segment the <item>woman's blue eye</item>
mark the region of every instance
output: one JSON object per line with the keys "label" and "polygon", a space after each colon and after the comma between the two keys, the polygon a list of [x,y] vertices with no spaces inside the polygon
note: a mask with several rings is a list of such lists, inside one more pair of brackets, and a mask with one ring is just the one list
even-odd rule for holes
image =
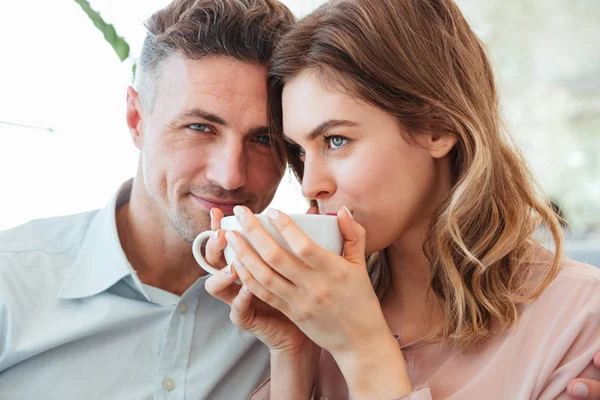
{"label": "woman's blue eye", "polygon": [[348,139],[338,136],[333,136],[328,138],[327,139],[333,149],[336,149],[340,148],[343,146],[348,143]]}
{"label": "woman's blue eye", "polygon": [[192,124],[188,126],[193,130],[200,132],[210,132],[210,126],[205,124]]}

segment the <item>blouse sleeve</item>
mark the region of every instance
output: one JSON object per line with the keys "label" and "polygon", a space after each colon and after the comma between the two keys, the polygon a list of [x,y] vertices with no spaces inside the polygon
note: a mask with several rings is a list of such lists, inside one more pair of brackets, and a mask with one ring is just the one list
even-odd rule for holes
{"label": "blouse sleeve", "polygon": [[[412,392],[406,395],[399,398],[392,400],[432,400],[431,393],[429,387],[425,385],[417,388]],[[267,380],[262,384],[250,395],[249,400],[270,400],[270,380]],[[311,396],[311,400],[338,400],[336,399],[329,399],[325,397],[315,397],[314,394]]]}
{"label": "blouse sleeve", "polygon": [[[592,296],[588,297],[589,301],[580,309],[573,307],[572,311],[575,315],[555,341],[555,345],[549,353],[546,366],[552,369],[537,399],[570,399],[566,392],[566,387],[571,380],[580,377],[600,380],[600,370],[593,365],[593,358],[596,352],[600,350],[600,292]],[[585,291],[577,296],[585,298]]]}

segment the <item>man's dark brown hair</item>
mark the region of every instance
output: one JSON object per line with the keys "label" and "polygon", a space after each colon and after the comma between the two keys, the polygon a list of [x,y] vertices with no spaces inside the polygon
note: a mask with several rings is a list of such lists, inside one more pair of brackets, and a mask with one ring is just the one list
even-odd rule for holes
{"label": "man's dark brown hair", "polygon": [[278,41],[293,25],[295,18],[286,6],[275,0],[175,0],[166,7],[153,14],[146,22],[147,33],[138,63],[136,85],[144,104],[151,110],[153,106],[161,70],[162,61],[170,55],[176,54],[189,59],[199,59],[206,56],[226,56],[242,61],[266,66]]}

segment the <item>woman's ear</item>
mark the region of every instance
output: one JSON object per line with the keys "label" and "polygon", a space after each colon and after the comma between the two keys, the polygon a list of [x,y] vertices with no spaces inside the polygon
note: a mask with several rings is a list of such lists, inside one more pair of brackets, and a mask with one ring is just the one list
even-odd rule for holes
{"label": "woman's ear", "polygon": [[457,140],[457,136],[450,132],[454,132],[454,125],[452,121],[445,112],[438,108],[433,107],[426,112],[426,117],[429,121],[422,129],[420,133],[416,137],[419,145],[425,149],[429,150],[431,157],[438,159],[446,156],[456,144]]}
{"label": "woman's ear", "polygon": [[453,135],[448,133],[432,132],[430,131],[426,133],[421,133],[414,136],[418,146],[428,151],[432,158],[440,159],[446,156],[450,152],[457,142],[457,138]]}
{"label": "woman's ear", "polygon": [[444,133],[434,133],[425,135],[426,141],[426,148],[429,149],[430,153],[433,158],[442,158],[446,156],[452,149],[456,144],[457,140],[456,136],[450,134]]}

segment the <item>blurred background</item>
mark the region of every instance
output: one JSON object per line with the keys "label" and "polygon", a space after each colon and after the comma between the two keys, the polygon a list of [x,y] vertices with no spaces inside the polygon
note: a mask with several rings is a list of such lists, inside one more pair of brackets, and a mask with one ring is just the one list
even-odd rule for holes
{"label": "blurred background", "polygon": [[[0,39],[2,54],[0,83],[0,231],[36,218],[73,213],[103,207],[120,185],[135,173],[138,153],[130,140],[125,121],[125,91],[132,79],[132,69],[145,35],[143,22],[151,13],[167,4],[169,0],[90,0],[89,4],[130,46],[129,55],[123,62],[76,0],[35,0],[24,2],[3,2],[0,6]],[[475,31],[487,46],[495,67],[506,121],[521,146],[542,186],[562,210],[570,226],[567,230],[567,256],[600,266],[600,0],[457,0],[459,5]],[[288,175],[284,179],[272,206],[288,212],[304,212],[306,205],[293,178]],[[314,0],[283,0],[297,16],[303,16],[323,2]]]}

